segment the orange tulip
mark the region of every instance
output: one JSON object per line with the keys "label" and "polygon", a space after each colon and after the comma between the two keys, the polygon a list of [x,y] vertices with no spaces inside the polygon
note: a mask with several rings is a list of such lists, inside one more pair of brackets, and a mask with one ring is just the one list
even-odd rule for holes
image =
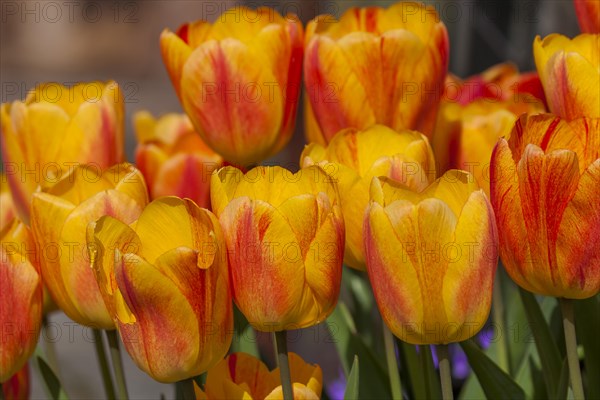
{"label": "orange tulip", "polygon": [[307,95],[306,124],[308,142],[327,144],[337,132],[346,128],[364,129],[374,124],[386,125],[396,130],[413,129],[431,135],[447,70],[449,49],[447,31],[434,9],[416,3],[402,2],[385,9],[377,7],[353,8],[344,13],[338,22],[328,15],[319,16],[308,24],[306,31],[305,76]]}
{"label": "orange tulip", "polygon": [[317,163],[323,167],[337,183],[346,227],[346,237],[344,261],[348,266],[362,270],[366,269],[363,245],[363,225],[362,216],[369,201],[369,189],[373,176],[388,176],[417,190],[425,189],[435,178],[435,161],[427,139],[418,132],[405,130],[397,132],[385,126],[376,125],[363,131],[352,129],[343,130],[336,134],[327,147],[314,143],[307,146],[301,156],[302,166],[307,166]]}
{"label": "orange tulip", "polygon": [[119,164],[102,173],[88,166],[75,168],[57,184],[45,192],[35,193],[32,200],[31,213],[32,229],[41,252],[41,268],[44,282],[58,306],[74,321],[84,325],[100,329],[114,329],[114,323],[106,308],[91,268],[86,239],[87,225],[105,215],[111,215],[128,222],[135,221],[148,201],[146,187],[141,173],[130,164]]}
{"label": "orange tulip", "polygon": [[303,27],[296,16],[290,15],[283,17],[274,10],[264,7],[253,11],[242,6],[224,12],[213,24],[203,21],[185,24],[175,33],[165,29],[161,35],[160,42],[164,62],[183,107],[203,140],[228,161],[241,164],[255,163],[275,154],[287,144],[293,134],[300,85],[303,48]]}
{"label": "orange tulip", "polygon": [[517,121],[509,140],[500,139],[492,155],[491,182],[491,200],[495,210],[500,237],[500,253],[507,272],[518,285],[531,292],[551,296],[578,299],[594,296],[600,289],[600,248],[596,240],[600,235],[600,119],[582,118],[569,121],[551,114],[543,114],[535,116],[523,116]]}
{"label": "orange tulip", "polygon": [[29,399],[30,391],[30,381],[29,366],[30,365],[26,364],[18,371],[7,381],[2,384],[2,390],[4,395],[3,399],[8,400],[18,400]]}
{"label": "orange tulip", "polygon": [[[270,372],[266,365],[258,359],[246,353],[235,353],[230,355],[208,371],[204,392],[197,387],[195,387],[197,398],[212,400],[222,399],[241,400],[263,399],[268,400],[274,400],[283,398],[279,367]],[[299,355],[289,352],[290,375],[293,387],[295,400],[310,399],[316,400],[320,398],[322,390],[322,372],[319,366],[306,363]]]}
{"label": "orange tulip", "polygon": [[600,118],[600,34],[581,34],[573,39],[557,34],[552,34],[542,39],[537,36],[533,44],[535,63],[542,82],[550,111],[560,117],[570,120],[581,117]]}
{"label": "orange tulip", "polygon": [[446,173],[423,192],[417,193],[388,178],[374,178],[371,188],[371,202],[365,215],[365,248],[368,274],[382,318],[393,333],[402,340],[414,344],[444,344],[466,340],[480,330],[486,322],[490,309],[494,276],[497,264],[497,234],[493,211],[483,191],[479,189],[472,176],[464,171],[453,170]]}
{"label": "orange tulip", "polygon": [[178,114],[168,114],[156,120],[150,113],[143,111],[134,115],[134,122],[138,143],[136,154],[136,165],[144,175],[151,197],[155,199],[164,196],[175,196],[192,199],[201,207],[210,207],[210,177],[213,171],[222,165],[222,158],[205,145],[194,130],[187,116]]}
{"label": "orange tulip", "polygon": [[135,221],[124,222],[107,215],[88,227],[88,241],[91,245],[93,270],[110,313],[115,320],[125,347],[137,366],[156,380],[163,382],[173,382],[200,375],[223,358],[230,346],[233,332],[233,311],[224,240],[218,221],[210,211],[199,208],[192,200],[173,197],[164,197],[150,203]]}
{"label": "orange tulip", "polygon": [[0,293],[2,293],[2,305],[0,309],[0,326],[2,330],[0,337],[0,383],[4,383],[22,368],[34,350],[40,333],[42,313],[42,283],[39,271],[39,260],[34,241],[27,227],[20,222],[15,221],[1,232],[0,265]]}
{"label": "orange tulip", "polygon": [[574,0],[575,8],[580,28],[583,33],[600,33],[600,2],[597,0]]}
{"label": "orange tulip", "polygon": [[4,169],[10,186],[14,202],[20,219],[29,225],[29,209],[32,194],[39,188],[45,190],[57,183],[77,165],[91,164],[96,168],[104,169],[123,161],[124,130],[123,123],[123,97],[117,83],[112,81],[105,83],[99,82],[81,83],[71,87],[66,87],[56,83],[46,83],[38,86],[28,94],[24,102],[19,101],[1,104],[0,113]]}
{"label": "orange tulip", "polygon": [[6,227],[10,225],[15,218],[16,212],[12,199],[9,187],[5,175],[0,173],[0,231],[3,231]]}
{"label": "orange tulip", "polygon": [[277,331],[307,327],[324,321],[336,306],[340,288],[344,245],[344,225],[336,189],[328,175],[319,166],[310,166],[294,174],[280,167],[257,167],[245,174],[233,167],[222,168],[212,176],[211,189],[212,206],[222,225],[228,250],[234,300],[249,322],[257,329],[263,331]]}
{"label": "orange tulip", "polygon": [[522,113],[540,113],[545,111],[543,100],[543,91],[536,74],[534,78],[522,75],[510,64],[499,64],[485,71],[481,74],[469,78],[464,81],[456,80],[447,80],[446,93],[441,103],[436,126],[432,141],[433,150],[439,167],[440,176],[445,172],[452,169],[466,170],[473,174],[479,185],[489,197],[489,172],[491,155],[498,138],[509,136],[516,120]]}

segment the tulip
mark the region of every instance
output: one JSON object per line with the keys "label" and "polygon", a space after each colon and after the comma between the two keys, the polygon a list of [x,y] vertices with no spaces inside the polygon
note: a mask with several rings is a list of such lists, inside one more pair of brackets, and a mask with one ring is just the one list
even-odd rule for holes
{"label": "tulip", "polygon": [[427,138],[418,132],[406,130],[397,132],[382,125],[376,125],[363,131],[350,128],[339,132],[331,141],[326,148],[316,143],[307,146],[301,156],[301,162],[306,166],[318,162],[332,177],[337,183],[340,195],[340,199],[346,230],[346,241],[344,261],[348,266],[361,270],[366,270],[363,243],[363,222],[362,217],[369,201],[369,189],[372,178],[378,176],[388,176],[417,190],[425,189],[435,178],[435,162]]}
{"label": "tulip", "polygon": [[382,318],[393,333],[402,340],[414,344],[444,344],[466,340],[476,334],[485,324],[490,310],[493,283],[497,262],[497,234],[493,211],[485,195],[471,175],[463,171],[451,170],[422,192],[416,192],[388,178],[374,178],[370,190],[371,202],[365,215],[365,236],[364,241],[368,274]]}
{"label": "tulip", "polygon": [[[226,399],[244,399],[248,400],[257,399],[273,400],[283,398],[281,382],[279,376],[279,367],[270,372],[266,365],[258,359],[248,354],[239,352],[231,354],[208,371],[204,392],[196,387],[197,398],[201,398],[209,400]],[[319,366],[306,363],[300,356],[294,353],[289,353],[290,372],[293,385],[295,400],[308,399],[319,399],[322,391],[322,371]]]}
{"label": "tulip", "polygon": [[123,96],[116,82],[97,82],[81,83],[71,87],[66,87],[56,83],[48,83],[40,85],[30,92],[24,101],[2,104],[0,111],[0,121],[2,129],[2,153],[5,172],[20,219],[29,225],[29,211],[32,194],[39,189],[45,190],[57,183],[76,166],[82,164],[91,164],[96,168],[104,169],[123,161],[124,130],[123,123]]}
{"label": "tulip", "polygon": [[[498,138],[509,136],[516,120],[522,113],[541,113],[546,111],[543,101],[543,91],[536,76],[532,77],[531,73],[519,75],[517,69],[510,64],[500,64],[465,80],[447,81],[446,92],[441,104],[432,144],[437,163],[440,167],[440,176],[445,172],[452,169],[466,170],[473,174],[479,185],[489,197],[489,171],[491,154]],[[539,85],[539,90],[534,88]]]}
{"label": "tulip", "polygon": [[517,122],[508,140],[500,139],[493,152],[491,172],[491,197],[500,234],[500,253],[507,272],[518,285],[529,291],[544,295],[574,299],[589,298],[600,291],[600,248],[594,239],[600,237],[600,141],[600,119],[582,118],[568,121],[552,114],[542,114],[535,116],[522,116]]}
{"label": "tulip", "polygon": [[303,27],[296,16],[290,15],[283,17],[274,10],[264,7],[253,11],[241,6],[227,11],[212,24],[200,21],[183,25],[174,33],[166,29],[161,35],[160,42],[163,60],[182,105],[204,142],[228,161],[241,164],[255,163],[275,154],[287,144],[291,137],[294,129],[301,75],[303,50]]}
{"label": "tulip", "polygon": [[374,124],[386,125],[396,130],[409,129],[417,130],[429,136],[432,132],[447,70],[449,48],[447,31],[434,9],[415,3],[402,2],[385,9],[377,7],[353,8],[344,13],[338,23],[332,16],[322,15],[309,22],[306,30],[305,73],[307,96],[306,122],[308,142],[328,143],[337,132],[346,128],[364,129]]}
{"label": "tulip", "polygon": [[220,167],[222,163],[221,157],[210,149],[198,136],[186,115],[168,114],[156,120],[150,113],[143,111],[134,115],[134,123],[139,145],[136,151],[136,165],[144,176],[152,199],[167,196],[174,196],[193,199],[200,207],[210,207],[209,189],[210,185],[210,176],[214,170]]}
{"label": "tulip", "polygon": [[2,384],[3,398],[5,400],[18,400],[29,399],[30,389],[30,381],[29,366],[30,365],[26,364],[10,378]]}
{"label": "tulip", "polygon": [[583,33],[600,33],[600,3],[596,0],[574,0],[575,8],[580,28]]}
{"label": "tulip", "polygon": [[2,231],[14,221],[16,213],[9,187],[5,175],[0,173],[0,231]]}
{"label": "tulip", "polygon": [[224,357],[231,343],[233,328],[233,311],[223,235],[217,219],[210,211],[200,208],[191,200],[172,197],[164,197],[150,203],[135,222],[125,223],[117,217],[105,216],[88,227],[88,242],[93,243],[91,252],[94,272],[100,289],[117,326],[126,349],[138,367],[160,382],[175,382],[201,374]]}
{"label": "tulip", "polygon": [[536,37],[533,45],[535,62],[545,93],[550,111],[560,117],[569,120],[581,117],[600,118],[600,34],[582,34],[571,40],[564,36],[557,34],[551,34],[543,39]]}
{"label": "tulip", "polygon": [[87,225],[105,215],[115,216],[128,223],[137,219],[148,200],[146,187],[141,173],[130,164],[119,164],[102,173],[88,166],[81,166],[74,169],[57,184],[45,192],[34,193],[31,208],[32,229],[41,252],[41,269],[45,284],[57,305],[75,322],[98,329],[114,329],[114,323],[107,310],[98,287],[90,262],[86,240]]}
{"label": "tulip", "polygon": [[211,187],[212,207],[222,226],[228,250],[234,300],[249,322],[258,330],[273,332],[308,327],[323,321],[335,308],[340,289],[344,243],[344,225],[336,188],[327,174],[318,165],[299,170],[296,174],[280,167],[258,167],[245,174],[233,167],[222,168],[212,176]]}
{"label": "tulip", "polygon": [[39,263],[38,254],[29,229],[22,222],[15,221],[0,233],[1,240],[0,257],[0,293],[2,293],[2,305],[0,309],[0,324],[2,331],[0,338],[0,383],[4,383],[22,368],[35,349],[40,332],[42,313],[42,283],[39,271]]}

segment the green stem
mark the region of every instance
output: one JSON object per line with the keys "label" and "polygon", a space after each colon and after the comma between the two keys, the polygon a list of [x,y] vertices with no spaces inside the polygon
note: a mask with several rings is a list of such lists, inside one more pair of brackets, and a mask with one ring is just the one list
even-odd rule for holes
{"label": "green stem", "polygon": [[191,379],[187,379],[177,382],[178,390],[181,395],[183,400],[195,400],[194,381],[192,377]]}
{"label": "green stem", "polygon": [[439,369],[441,384],[442,392],[442,396],[443,400],[453,400],[453,393],[451,377],[450,364],[448,353],[448,345],[436,345],[437,350]]}
{"label": "green stem", "polygon": [[127,388],[121,356],[119,346],[119,340],[117,336],[116,330],[104,330],[108,340],[115,378],[118,391],[119,399],[128,399],[129,397],[127,392]]}
{"label": "green stem", "polygon": [[383,332],[387,363],[390,382],[391,391],[393,399],[402,399],[402,393],[401,382],[398,367],[393,334],[385,324],[383,324]]}
{"label": "green stem", "polygon": [[285,330],[281,331],[275,332],[275,339],[277,352],[278,364],[280,372],[284,400],[293,400],[293,392],[290,372],[288,356],[287,345],[287,334]]}
{"label": "green stem", "polygon": [[[53,371],[57,378],[60,380],[60,372],[58,366],[56,349],[55,346],[54,341],[46,340],[44,349],[45,347],[46,358],[50,367]],[[49,337],[48,332],[48,319],[45,314],[42,318],[42,326],[45,333],[47,334],[46,337]]]}
{"label": "green stem", "polygon": [[507,338],[504,321],[504,306],[502,293],[502,289],[500,283],[500,279],[497,279],[493,287],[493,293],[492,318],[495,329],[501,334],[500,339],[497,344],[498,346],[498,364],[501,369],[510,374],[510,366],[508,348],[506,340]]}
{"label": "green stem", "polygon": [[559,300],[563,318],[563,323],[567,356],[571,385],[573,392],[574,400],[584,400],[584,393],[579,362],[579,358],[577,352],[577,342],[575,330],[574,320],[573,301],[569,299],[561,298]]}
{"label": "green stem", "polygon": [[115,399],[115,393],[113,383],[111,376],[110,371],[102,338],[100,330],[93,329],[94,343],[97,356],[102,376],[103,383],[106,396],[109,399]]}

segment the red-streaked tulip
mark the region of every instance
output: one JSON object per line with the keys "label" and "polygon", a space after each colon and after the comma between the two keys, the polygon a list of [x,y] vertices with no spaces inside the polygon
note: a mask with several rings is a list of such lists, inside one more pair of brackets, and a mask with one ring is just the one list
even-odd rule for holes
{"label": "red-streaked tulip", "polygon": [[332,16],[322,15],[310,22],[306,28],[305,73],[307,95],[306,124],[308,141],[326,145],[338,131],[347,128],[365,129],[374,124],[386,125],[396,130],[407,129],[418,130],[429,136],[432,132],[447,70],[449,48],[447,31],[434,8],[415,3],[402,2],[385,9],[377,7],[352,8],[345,12],[338,22]]}
{"label": "red-streaked tulip", "polygon": [[194,130],[188,117],[184,114],[168,114],[156,119],[149,113],[144,111],[134,114],[134,122],[138,143],[136,154],[136,165],[144,175],[151,198],[154,199],[165,196],[174,196],[193,199],[200,207],[210,207],[210,177],[213,171],[221,167],[222,163],[222,158],[208,147]]}
{"label": "red-streaked tulip", "polygon": [[4,383],[25,365],[27,360],[33,352],[37,343],[41,326],[43,296],[42,295],[42,282],[39,270],[39,258],[34,241],[28,228],[22,223],[16,220],[1,232],[0,265],[0,292],[2,296],[2,305],[0,309],[0,326],[2,330],[0,337],[0,383]]}
{"label": "red-streaked tulip", "polygon": [[324,321],[336,306],[340,288],[344,245],[344,224],[336,188],[327,174],[319,166],[311,166],[294,173],[280,167],[257,167],[245,174],[233,167],[222,168],[212,176],[211,189],[212,206],[222,225],[228,250],[234,300],[249,322],[257,329],[263,331],[276,331],[308,327]]}
{"label": "red-streaked tulip", "polygon": [[[258,359],[246,353],[233,353],[209,370],[207,376],[204,391],[195,386],[197,398],[210,400],[229,399],[249,400],[256,399],[274,400],[283,398],[279,367],[270,372],[266,365]],[[307,364],[297,353],[289,352],[290,374],[295,400],[316,400],[320,398],[322,390],[322,369],[317,365]]]}
{"label": "red-streaked tulip", "polygon": [[237,7],[223,13],[213,24],[203,21],[198,21],[183,25],[174,33],[166,29],[161,35],[160,42],[163,59],[181,103],[196,129],[205,142],[228,161],[244,165],[260,161],[276,153],[284,147],[290,139],[294,129],[301,75],[303,54],[303,30],[301,22],[293,15],[281,16],[275,10],[264,7],[254,10],[243,7]]}
{"label": "red-streaked tulip", "polygon": [[5,175],[0,173],[0,232],[4,230],[8,226],[12,223],[16,216],[16,211],[13,203],[11,194],[9,186]]}
{"label": "red-streaked tulip", "polygon": [[44,283],[58,306],[74,321],[84,325],[100,329],[114,329],[114,323],[106,308],[90,265],[90,261],[86,239],[87,225],[105,215],[113,216],[128,223],[137,219],[148,200],[147,191],[142,174],[130,164],[119,164],[103,172],[87,166],[81,166],[74,169],[57,184],[45,192],[35,193],[32,200],[31,213],[32,230],[41,253],[41,267]]}
{"label": "red-streaked tulip", "polygon": [[597,242],[600,235],[600,119],[582,118],[569,121],[551,114],[543,114],[535,116],[523,116],[517,122],[509,140],[500,139],[492,155],[491,196],[500,235],[500,253],[505,268],[514,281],[526,290],[544,295],[577,299],[592,297],[600,291],[600,247]]}
{"label": "red-streaked tulip", "polygon": [[44,190],[51,187],[78,165],[91,163],[96,168],[104,169],[123,161],[124,131],[123,121],[124,105],[123,96],[116,81],[81,83],[69,88],[56,83],[46,83],[38,86],[28,94],[25,100],[2,104],[0,114],[4,168],[19,217],[28,225],[31,198],[32,194],[40,188]]}
{"label": "red-streaked tulip", "polygon": [[583,33],[600,33],[600,2],[597,0],[574,0],[574,4],[580,28]]}
{"label": "red-streaked tulip", "polygon": [[543,85],[549,109],[553,114],[569,120],[581,117],[600,118],[600,34],[581,34],[573,39],[557,34],[552,34],[542,39],[537,35],[533,45],[536,66]]}
{"label": "red-streaked tulip", "polygon": [[415,344],[444,344],[466,340],[482,328],[486,321],[490,310],[493,282],[498,259],[497,234],[493,211],[483,191],[479,189],[473,177],[466,172],[454,170],[447,173],[422,192],[417,193],[388,178],[374,178],[371,188],[371,202],[365,217],[365,246],[368,274],[382,318],[393,333],[404,341]]}
{"label": "red-streaked tulip", "polygon": [[4,396],[3,398],[6,400],[20,400],[29,399],[30,393],[30,379],[29,366],[30,365],[26,364],[10,378],[2,384],[2,389]]}
{"label": "red-streaked tulip", "polygon": [[362,270],[366,269],[363,245],[363,223],[362,216],[369,202],[369,188],[373,177],[386,176],[403,183],[416,190],[424,190],[435,178],[436,174],[433,154],[426,137],[415,131],[404,130],[398,132],[381,125],[376,125],[361,132],[351,128],[337,133],[326,148],[314,142],[307,146],[301,156],[301,165],[306,166],[317,163],[323,167],[337,183],[346,229],[346,236],[344,260],[345,264],[351,267]]}
{"label": "red-streaked tulip", "polygon": [[115,321],[126,349],[138,367],[157,380],[163,382],[173,382],[200,375],[223,358],[230,346],[233,332],[233,314],[225,244],[217,218],[208,210],[200,208],[191,200],[172,197],[164,197],[149,204],[136,221],[128,225],[110,216],[104,217],[88,227],[88,242],[93,244],[91,252],[94,272],[104,299]]}

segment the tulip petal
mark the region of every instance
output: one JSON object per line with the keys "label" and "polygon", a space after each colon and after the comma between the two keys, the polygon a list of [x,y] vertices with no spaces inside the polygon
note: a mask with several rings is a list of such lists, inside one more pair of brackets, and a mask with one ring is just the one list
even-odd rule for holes
{"label": "tulip petal", "polygon": [[160,45],[162,57],[172,83],[179,98],[181,99],[182,95],[181,90],[181,84],[184,66],[193,51],[180,37],[166,29],[161,33],[160,40]]}
{"label": "tulip petal", "polygon": [[[320,399],[319,395],[318,395],[310,388],[302,384],[294,382],[292,386],[293,392],[293,398],[296,400],[316,400]],[[283,394],[283,390],[282,386],[279,386],[276,388],[263,399],[268,400],[279,400],[284,398]]]}

